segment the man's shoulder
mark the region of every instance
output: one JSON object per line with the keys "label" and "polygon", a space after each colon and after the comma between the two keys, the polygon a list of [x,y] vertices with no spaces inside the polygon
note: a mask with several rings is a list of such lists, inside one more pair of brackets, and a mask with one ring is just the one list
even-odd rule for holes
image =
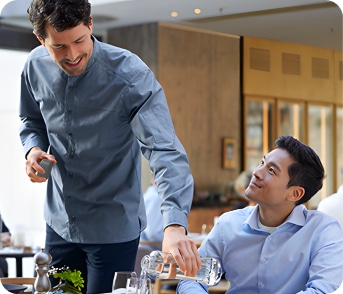
{"label": "man's shoulder", "polygon": [[333,223],[338,221],[332,217],[325,212],[321,211],[317,209],[318,210],[307,210],[306,213],[306,225],[309,226],[314,226],[312,227],[317,229],[315,230],[324,230],[327,226],[331,226],[332,224]]}
{"label": "man's shoulder", "polygon": [[40,58],[48,57],[50,56],[48,51],[47,51],[46,47],[40,45],[36,47],[29,53],[28,60],[30,60]]}
{"label": "man's shoulder", "polygon": [[147,65],[134,53],[124,48],[119,47],[106,43],[101,42],[97,42],[96,46],[97,46],[94,53],[96,54],[98,59],[104,62],[108,65],[114,67],[118,69],[118,66],[129,68],[135,68],[148,69]]}
{"label": "man's shoulder", "polygon": [[147,65],[135,54],[128,50],[105,43],[97,42],[93,51],[94,57],[98,67],[101,72],[106,72],[109,74],[114,74],[127,82],[131,83],[138,77],[142,74],[145,75],[149,74],[149,75],[153,76],[151,71]]}

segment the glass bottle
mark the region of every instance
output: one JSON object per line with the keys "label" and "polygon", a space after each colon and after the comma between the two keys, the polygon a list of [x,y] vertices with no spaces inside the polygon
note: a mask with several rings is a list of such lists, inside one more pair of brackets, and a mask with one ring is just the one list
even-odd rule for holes
{"label": "glass bottle", "polygon": [[146,272],[150,276],[153,278],[166,279],[170,279],[191,280],[199,282],[208,286],[215,286],[220,282],[222,274],[222,267],[220,263],[217,259],[209,257],[201,258],[201,269],[196,273],[195,277],[185,276],[183,272],[179,268],[172,254],[159,251],[152,251],[150,254],[143,257],[141,262],[142,272]]}

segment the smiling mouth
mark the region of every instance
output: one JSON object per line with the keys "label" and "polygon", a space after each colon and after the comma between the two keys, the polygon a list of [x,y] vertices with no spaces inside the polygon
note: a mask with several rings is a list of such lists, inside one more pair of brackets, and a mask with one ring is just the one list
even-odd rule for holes
{"label": "smiling mouth", "polygon": [[79,65],[82,59],[82,57],[80,58],[76,61],[72,62],[73,61],[65,61],[65,64],[69,67],[75,67]]}
{"label": "smiling mouth", "polygon": [[257,182],[251,182],[252,185],[257,187],[260,188],[262,187],[260,186],[257,184],[255,183]]}

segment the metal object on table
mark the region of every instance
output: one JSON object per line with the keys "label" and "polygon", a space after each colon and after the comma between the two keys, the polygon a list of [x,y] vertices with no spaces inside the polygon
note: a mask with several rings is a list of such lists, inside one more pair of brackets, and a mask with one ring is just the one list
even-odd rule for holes
{"label": "metal object on table", "polygon": [[35,290],[35,294],[43,294],[49,291],[51,287],[51,284],[49,278],[47,274],[49,270],[49,265],[52,259],[51,255],[48,253],[43,250],[45,249],[41,249],[41,251],[35,254],[34,259],[36,266],[37,277],[34,286]]}

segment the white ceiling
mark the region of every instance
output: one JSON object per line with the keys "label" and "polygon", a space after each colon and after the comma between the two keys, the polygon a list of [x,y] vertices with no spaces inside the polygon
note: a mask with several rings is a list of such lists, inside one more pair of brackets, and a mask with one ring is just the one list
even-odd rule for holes
{"label": "white ceiling", "polygon": [[[339,6],[333,2],[326,0],[89,0],[92,4],[92,12],[94,20],[94,34],[103,34],[109,28],[133,25],[151,22],[167,22],[202,28],[219,32],[244,36],[250,36],[303,44],[312,46],[342,50],[342,37],[343,33],[342,26],[342,12]],[[13,25],[32,29],[27,19],[26,10],[31,0],[20,0],[6,1],[0,0],[0,24]],[[170,13],[174,11],[178,13],[178,17],[173,18]],[[194,14],[195,8],[201,9],[201,14]]]}

